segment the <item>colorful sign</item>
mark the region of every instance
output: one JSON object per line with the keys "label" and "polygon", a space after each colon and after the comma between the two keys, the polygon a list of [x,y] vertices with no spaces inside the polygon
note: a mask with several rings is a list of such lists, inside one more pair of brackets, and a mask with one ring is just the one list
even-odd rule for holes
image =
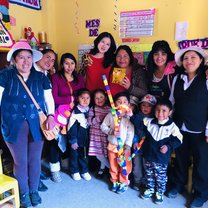
{"label": "colorful sign", "polygon": [[154,23],[155,9],[149,9],[147,10],[129,11],[120,13],[120,23],[119,34],[121,38],[137,37],[142,36],[151,36],[153,35],[154,27]]}
{"label": "colorful sign", "polygon": [[2,21],[4,25],[7,29],[10,29],[10,23],[9,8],[9,0],[0,0],[0,18]]}
{"label": "colorful sign", "polygon": [[3,49],[7,48],[11,48],[14,43],[14,42],[11,35],[8,31],[0,19],[0,49],[5,48]]}
{"label": "colorful sign", "polygon": [[37,10],[41,10],[40,0],[9,0],[10,3],[18,4],[19,5],[33,9]]}
{"label": "colorful sign", "polygon": [[185,40],[178,42],[178,45],[180,49],[186,48],[192,46],[196,46],[200,47],[204,49],[208,49],[208,38],[205,38],[201,39],[197,39],[189,40]]}

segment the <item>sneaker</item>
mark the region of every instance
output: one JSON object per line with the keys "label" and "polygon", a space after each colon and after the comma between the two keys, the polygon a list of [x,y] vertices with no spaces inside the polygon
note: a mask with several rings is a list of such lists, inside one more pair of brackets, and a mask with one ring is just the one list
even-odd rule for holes
{"label": "sneaker", "polygon": [[171,189],[167,194],[167,197],[170,198],[176,198],[178,194],[178,190],[175,188]]}
{"label": "sneaker", "polygon": [[83,178],[84,179],[87,181],[90,181],[91,179],[91,177],[89,173],[87,172],[81,175]]}
{"label": "sneaker", "polygon": [[42,199],[41,198],[39,195],[38,191],[32,191],[34,192],[30,192],[30,198],[32,205],[33,206],[37,206],[37,205],[42,203]]}
{"label": "sneaker", "polygon": [[29,193],[24,193],[26,194],[20,194],[20,206],[21,208],[25,208],[32,207],[31,201]]}
{"label": "sneaker", "polygon": [[79,173],[76,173],[72,174],[72,176],[73,180],[77,181],[81,180],[81,177]]}
{"label": "sneaker", "polygon": [[118,183],[120,182],[113,182],[113,185],[111,189],[112,192],[116,192],[118,189],[120,184]]}
{"label": "sneaker", "polygon": [[51,180],[56,183],[58,183],[62,181],[61,174],[60,176],[60,171],[55,171],[57,172],[51,172]]}
{"label": "sneaker", "polygon": [[48,188],[40,179],[38,187],[38,191],[44,192],[48,190]]}
{"label": "sneaker", "polygon": [[142,195],[141,196],[142,199],[147,200],[151,198],[154,192],[154,191],[150,189],[146,189]]}
{"label": "sneaker", "polygon": [[195,197],[190,205],[190,208],[198,208],[203,207],[203,204],[207,201],[203,198],[199,197]]}
{"label": "sneaker", "polygon": [[121,183],[117,191],[118,194],[122,194],[123,193],[128,189],[128,185],[123,183]]}
{"label": "sneaker", "polygon": [[155,199],[155,203],[158,204],[162,204],[163,202],[163,194],[162,194],[158,192],[157,191],[155,197],[156,197]]}

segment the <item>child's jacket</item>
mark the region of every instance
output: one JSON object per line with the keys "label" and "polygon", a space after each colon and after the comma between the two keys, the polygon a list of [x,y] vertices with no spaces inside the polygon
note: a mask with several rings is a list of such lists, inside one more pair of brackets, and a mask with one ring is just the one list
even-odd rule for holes
{"label": "child's jacket", "polygon": [[85,113],[81,112],[76,106],[72,113],[70,117],[68,128],[68,130],[67,134],[69,139],[69,143],[71,144],[78,143],[79,148],[80,147],[84,147],[88,146],[89,140],[89,133],[87,120],[86,115],[87,117],[87,112]]}
{"label": "child's jacket", "polygon": [[[181,145],[183,136],[182,135],[179,129],[174,122],[170,119],[164,124],[162,125],[158,124],[158,123],[157,119],[153,118],[144,118],[144,122],[145,130],[144,128],[146,139],[145,137],[145,141],[143,145],[143,155],[145,159],[154,162],[158,163],[167,164],[170,158],[172,150],[177,147]],[[168,151],[164,154],[160,152],[160,149],[162,145],[167,145],[168,149]]]}

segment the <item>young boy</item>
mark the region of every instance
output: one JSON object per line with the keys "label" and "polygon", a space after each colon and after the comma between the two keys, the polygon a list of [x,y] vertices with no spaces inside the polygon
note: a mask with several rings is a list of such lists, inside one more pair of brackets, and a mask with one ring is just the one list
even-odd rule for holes
{"label": "young boy", "polygon": [[[110,179],[113,184],[111,191],[116,192],[120,194],[125,192],[128,188],[129,180],[128,181],[128,176],[131,172],[132,168],[132,162],[127,160],[131,152],[130,150],[131,148],[134,135],[134,128],[130,121],[129,120],[127,113],[120,113],[118,117],[119,127],[119,131],[115,131],[114,128],[115,126],[113,117],[111,113],[108,113],[103,122],[101,125],[101,130],[108,135],[108,142],[109,142],[107,147],[110,166],[110,173],[111,177]],[[124,149],[122,154],[125,158],[126,162],[127,175],[122,174],[122,170],[123,170],[118,163],[117,159],[118,157],[118,136],[122,140],[122,144]],[[129,105],[129,96],[126,92],[122,92],[115,95],[114,98],[115,105],[118,109],[120,105],[130,106]]]}
{"label": "young boy", "polygon": [[[135,112],[131,118],[130,119],[130,120],[134,126],[135,130],[135,135],[133,141],[133,151],[136,150],[139,142],[142,138],[144,135],[144,126],[143,121],[144,117],[152,117],[154,107],[157,101],[155,97],[154,96],[150,94],[147,94],[141,99],[139,107],[139,111],[137,112],[132,109],[133,112]],[[144,185],[143,176],[144,169],[143,166],[143,158],[140,151],[133,159],[133,180],[134,184],[133,185],[133,189],[139,191],[142,186]],[[131,95],[130,98],[130,107],[133,108],[136,103],[135,102],[134,103],[135,99],[131,99]]]}
{"label": "young boy", "polygon": [[146,175],[145,173],[146,181],[146,189],[141,196],[144,199],[150,199],[155,192],[155,204],[163,204],[163,196],[166,189],[167,177],[167,170],[168,162],[170,158],[172,150],[182,144],[182,135],[179,130],[179,129],[175,124],[170,117],[172,113],[172,106],[171,102],[167,99],[161,98],[157,103],[155,107],[155,118],[144,118],[144,122],[145,130],[144,128],[146,138],[143,147],[143,155],[145,162],[145,167]]}

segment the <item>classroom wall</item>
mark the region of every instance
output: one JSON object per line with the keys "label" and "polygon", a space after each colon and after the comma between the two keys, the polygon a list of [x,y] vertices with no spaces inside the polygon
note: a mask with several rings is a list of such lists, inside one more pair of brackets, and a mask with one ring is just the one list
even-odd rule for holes
{"label": "classroom wall", "polygon": [[[148,0],[144,1],[132,0],[73,0],[75,1],[61,0],[58,1],[54,0],[41,0],[42,9],[41,11],[37,11],[16,5],[10,3],[10,15],[16,17],[17,25],[10,30],[15,40],[22,36],[24,27],[31,26],[36,35],[41,31],[47,32],[49,42],[53,45],[53,49],[60,55],[65,52],[71,52],[77,56],[77,51],[80,44],[91,44],[95,37],[89,37],[88,31],[85,27],[85,21],[91,19],[100,19],[100,25],[99,32],[107,31],[112,33],[118,44],[121,44],[121,40],[119,37],[119,31],[113,29],[114,18],[119,16],[119,12],[124,11],[129,11],[156,8],[155,23],[155,30],[152,37],[140,37],[140,43],[152,43],[157,40],[165,39],[169,42],[174,52],[177,50],[177,41],[174,40],[175,32],[175,22],[187,21],[189,24],[187,39],[203,38],[208,36],[208,31],[207,22],[208,18],[207,5],[207,0]],[[113,13],[116,12],[117,16]]]}

